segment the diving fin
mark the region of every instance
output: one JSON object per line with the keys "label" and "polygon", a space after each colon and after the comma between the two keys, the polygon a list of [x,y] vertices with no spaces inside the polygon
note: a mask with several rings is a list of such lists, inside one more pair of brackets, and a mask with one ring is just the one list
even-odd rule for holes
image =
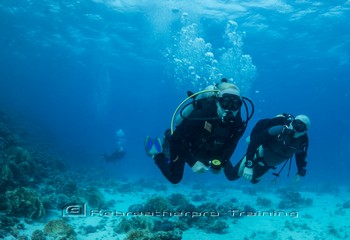
{"label": "diving fin", "polygon": [[144,144],[145,150],[147,155],[152,157],[153,156],[162,152],[163,152],[162,143],[161,139],[157,137],[158,138],[152,138],[148,136],[145,138],[145,142]]}

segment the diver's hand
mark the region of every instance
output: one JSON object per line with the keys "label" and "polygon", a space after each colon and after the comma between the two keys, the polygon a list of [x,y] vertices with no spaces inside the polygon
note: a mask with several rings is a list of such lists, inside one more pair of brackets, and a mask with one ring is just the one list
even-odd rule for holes
{"label": "diver's hand", "polygon": [[249,181],[251,181],[253,176],[253,168],[245,167],[243,171],[243,177]]}
{"label": "diver's hand", "polygon": [[202,162],[198,161],[192,166],[192,168],[193,172],[198,173],[204,173],[208,171],[209,169],[209,168],[205,166]]}

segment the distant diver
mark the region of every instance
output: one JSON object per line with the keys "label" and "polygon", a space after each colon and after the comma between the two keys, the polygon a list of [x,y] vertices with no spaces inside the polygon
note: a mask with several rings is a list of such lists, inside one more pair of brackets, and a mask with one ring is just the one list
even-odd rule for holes
{"label": "distant diver", "polygon": [[113,162],[121,159],[125,157],[126,153],[123,147],[121,146],[119,146],[119,147],[114,150],[116,151],[114,151],[110,154],[103,154],[104,161],[105,159],[106,161],[107,162]]}
{"label": "distant diver", "polygon": [[112,162],[117,161],[125,157],[126,153],[126,152],[124,148],[126,142],[125,135],[124,131],[122,129],[118,129],[116,132],[116,147],[114,151],[110,154],[106,154],[106,153],[102,155],[105,161],[108,162]]}
{"label": "distant diver", "polygon": [[[246,102],[249,101],[253,110],[253,105],[250,100],[240,95],[240,91],[236,85],[232,83],[228,83],[226,79],[222,79],[221,83],[209,86],[203,91],[196,93],[188,92],[188,97],[176,109],[172,119],[171,128],[166,130],[163,143],[159,138],[154,138],[146,137],[145,144],[146,154],[153,157],[155,163],[170,183],[177,184],[182,180],[184,172],[185,162],[189,165],[195,173],[203,173],[209,171],[216,174],[222,170],[228,180],[233,180],[235,176],[233,166],[230,160],[239,140],[243,134],[247,126],[248,120],[252,117],[253,113],[249,114],[248,108]],[[241,116],[241,108],[244,103],[247,118],[244,121]],[[174,120],[177,115],[176,127],[173,131]],[[180,108],[179,115],[176,114]],[[190,102],[184,105],[189,99]]]}

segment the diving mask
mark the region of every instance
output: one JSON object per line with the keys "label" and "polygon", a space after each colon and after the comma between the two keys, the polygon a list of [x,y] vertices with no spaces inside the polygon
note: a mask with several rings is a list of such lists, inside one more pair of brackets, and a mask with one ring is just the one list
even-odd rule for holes
{"label": "diving mask", "polygon": [[239,96],[231,94],[226,94],[228,93],[224,94],[223,93],[222,97],[218,98],[219,103],[222,108],[226,110],[235,111],[239,110],[242,105],[242,101]]}
{"label": "diving mask", "polygon": [[293,121],[292,124],[293,129],[297,132],[302,133],[300,132],[304,132],[308,129],[307,128],[306,124],[302,121],[298,119],[297,119]]}

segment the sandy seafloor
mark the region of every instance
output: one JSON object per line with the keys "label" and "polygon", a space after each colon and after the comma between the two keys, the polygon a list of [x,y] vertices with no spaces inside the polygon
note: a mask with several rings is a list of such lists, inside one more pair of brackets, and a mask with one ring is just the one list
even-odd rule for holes
{"label": "sandy seafloor", "polygon": [[[234,200],[239,206],[248,205],[256,209],[245,213],[252,216],[233,217],[230,212],[224,220],[229,226],[221,233],[215,233],[194,227],[182,232],[182,239],[300,239],[350,239],[350,209],[348,205],[350,197],[349,188],[345,187],[334,188],[329,185],[317,186],[304,186],[300,184],[296,187],[284,186],[263,187],[262,189],[257,187],[240,186],[238,182],[223,184],[219,187],[216,183],[212,185],[184,184],[174,186],[166,184],[140,190],[139,188],[129,189],[124,193],[115,193],[109,188],[99,188],[100,192],[104,195],[106,202],[113,200],[115,204],[109,210],[127,213],[130,204],[142,204],[149,199],[156,196],[166,197],[174,193],[180,193],[191,199],[197,199],[191,202],[197,205],[209,202],[218,204]],[[114,229],[124,216],[90,216],[88,207],[86,217],[63,217],[75,230],[77,239],[123,239],[127,238],[127,233],[117,234]],[[298,192],[307,203],[292,203],[296,206],[283,212],[289,216],[253,216],[260,211],[267,211],[279,210],[281,199],[279,192],[285,191],[294,193]],[[61,219],[62,211],[51,211],[43,220],[29,224],[24,223],[24,229],[20,231],[21,235],[30,237],[35,229],[43,230],[45,223],[50,219]],[[269,207],[259,205],[257,200],[262,198],[272,201]],[[100,225],[99,229],[88,233],[83,229],[87,226],[96,226]],[[117,183],[132,186],[140,182],[125,180]],[[243,209],[231,209],[239,212],[244,216]],[[146,216],[151,219],[160,218],[155,216]],[[6,239],[17,239],[14,237],[6,237]],[[171,221],[176,216],[168,217]],[[198,199],[198,195],[202,197],[202,201]],[[222,218],[222,216],[211,216],[217,218]],[[51,236],[46,239],[56,239]]]}

